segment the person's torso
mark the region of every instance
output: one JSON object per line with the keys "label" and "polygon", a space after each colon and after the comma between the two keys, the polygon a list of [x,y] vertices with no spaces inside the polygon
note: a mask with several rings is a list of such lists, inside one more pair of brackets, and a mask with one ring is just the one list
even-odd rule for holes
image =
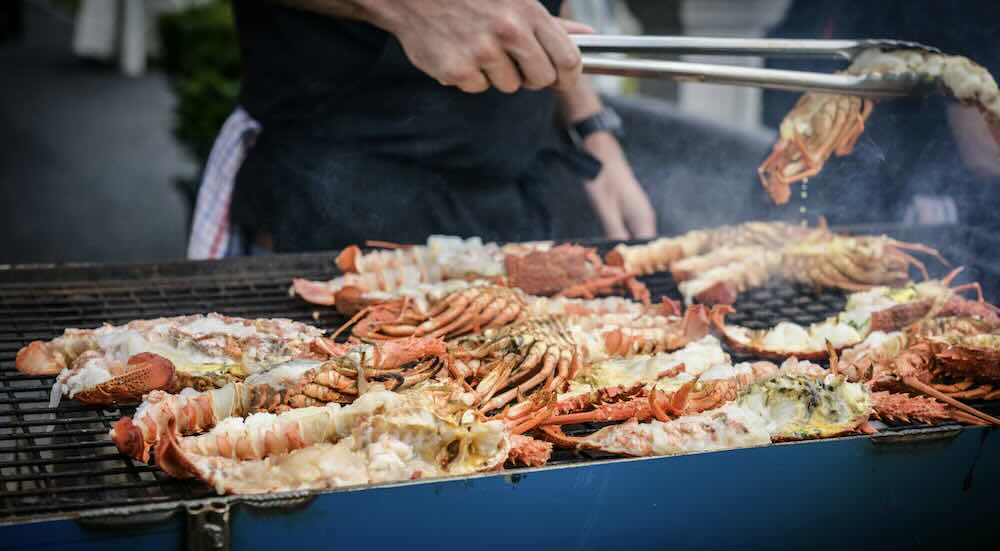
{"label": "person's torso", "polygon": [[[553,131],[556,100],[552,91],[524,91],[509,95],[492,90],[482,94],[467,94],[453,87],[444,87],[411,64],[395,37],[369,24],[324,16],[252,0],[237,0],[234,4],[243,57],[244,77],[240,100],[245,109],[262,124],[265,132],[289,134],[289,139],[316,140],[339,154],[359,153],[388,156],[455,173],[488,174],[513,178],[530,164]],[[545,0],[546,7],[556,14],[561,0]]]}

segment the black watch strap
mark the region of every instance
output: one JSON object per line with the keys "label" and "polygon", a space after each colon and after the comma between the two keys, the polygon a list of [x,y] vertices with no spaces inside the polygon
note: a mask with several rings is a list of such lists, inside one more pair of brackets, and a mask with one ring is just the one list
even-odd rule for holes
{"label": "black watch strap", "polygon": [[575,122],[569,127],[568,131],[572,140],[579,145],[590,135],[596,132],[602,131],[606,131],[621,139],[623,135],[622,121],[616,112],[608,107],[605,108],[591,116]]}

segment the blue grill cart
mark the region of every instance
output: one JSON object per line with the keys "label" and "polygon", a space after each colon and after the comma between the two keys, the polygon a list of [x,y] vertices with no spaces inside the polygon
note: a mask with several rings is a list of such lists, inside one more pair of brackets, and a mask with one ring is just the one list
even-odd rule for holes
{"label": "blue grill cart", "polygon": [[[0,549],[217,549],[333,549],[418,547],[467,549],[535,547],[587,549],[821,546],[949,546],[995,540],[1000,468],[1000,437],[994,429],[953,426],[891,426],[876,434],[673,457],[626,459],[559,451],[547,467],[476,476],[324,492],[222,498],[198,481],[171,479],[156,469],[119,455],[106,434],[117,418],[134,413],[130,407],[85,406],[70,400],[48,408],[51,378],[24,376],[13,369],[15,351],[31,340],[52,338],[66,327],[94,327],[101,323],[211,311],[250,317],[287,317],[331,328],[343,321],[330,311],[311,307],[287,295],[291,277],[329,278],[334,271],[333,254],[306,254],[207,262],[117,266],[25,267],[0,270]],[[843,308],[843,294],[777,285],[747,293],[737,305],[736,323],[764,327],[780,319],[813,322]],[[978,279],[993,297],[999,271],[981,261],[975,245],[984,237],[961,228],[916,235],[917,229],[895,228],[902,238],[919,239],[941,247],[954,261],[972,265],[965,279]],[[676,292],[668,278],[648,279],[653,294]],[[977,404],[995,414],[995,404]]]}

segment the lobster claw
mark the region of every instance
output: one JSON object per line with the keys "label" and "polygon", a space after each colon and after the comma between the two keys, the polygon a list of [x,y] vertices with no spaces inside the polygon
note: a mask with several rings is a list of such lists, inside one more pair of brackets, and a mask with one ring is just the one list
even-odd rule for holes
{"label": "lobster claw", "polygon": [[125,372],[91,388],[80,391],[73,397],[78,401],[90,404],[100,404],[115,403],[125,401],[139,401],[147,392],[166,388],[174,382],[175,366],[170,360],[156,354],[147,352],[135,355],[129,358]]}

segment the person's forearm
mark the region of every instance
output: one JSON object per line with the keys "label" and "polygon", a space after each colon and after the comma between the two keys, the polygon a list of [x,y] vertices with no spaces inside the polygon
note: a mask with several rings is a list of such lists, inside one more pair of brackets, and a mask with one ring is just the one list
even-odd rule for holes
{"label": "person's forearm", "polygon": [[571,89],[559,89],[560,109],[564,124],[568,125],[593,115],[602,109],[602,102],[587,78],[581,78]]}

